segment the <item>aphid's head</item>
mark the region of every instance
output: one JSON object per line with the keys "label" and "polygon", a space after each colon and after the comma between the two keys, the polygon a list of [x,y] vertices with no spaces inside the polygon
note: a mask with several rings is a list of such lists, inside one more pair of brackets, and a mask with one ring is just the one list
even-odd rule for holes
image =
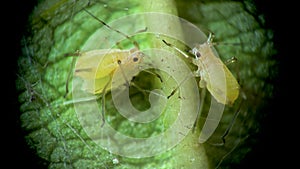
{"label": "aphid's head", "polygon": [[196,45],[192,50],[191,52],[195,57],[197,59],[204,57],[209,53],[210,49],[210,45],[206,42],[205,43]]}
{"label": "aphid's head", "polygon": [[143,58],[144,54],[143,53],[139,51],[135,51],[135,52],[131,54],[128,58],[130,63],[135,64],[137,64],[141,62]]}
{"label": "aphid's head", "polygon": [[192,54],[196,57],[194,58],[199,59],[201,57],[201,53],[200,52],[197,48],[198,47],[196,47],[192,49]]}

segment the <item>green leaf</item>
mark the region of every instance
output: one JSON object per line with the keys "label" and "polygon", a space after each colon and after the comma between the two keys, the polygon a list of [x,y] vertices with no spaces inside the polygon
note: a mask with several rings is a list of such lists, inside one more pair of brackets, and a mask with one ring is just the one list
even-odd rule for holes
{"label": "green leaf", "polygon": [[[168,0],[138,1],[134,0],[126,1],[77,1],[57,0],[41,2],[36,8],[29,20],[30,34],[22,39],[23,52],[18,61],[19,69],[16,84],[19,94],[21,127],[27,132],[26,139],[29,147],[33,149],[41,160],[47,162],[45,167],[52,168],[204,168],[220,166],[226,168],[239,163],[244,157],[255,146],[256,138],[252,136],[260,131],[260,121],[263,117],[260,109],[266,105],[268,100],[273,94],[273,84],[269,81],[277,75],[276,61],[271,57],[276,53],[273,46],[273,31],[264,28],[262,20],[258,19],[255,7],[251,1],[242,2],[230,1],[217,2],[208,0],[202,1],[176,1]],[[100,146],[101,140],[93,140],[91,136],[98,128],[94,126],[84,126],[76,109],[72,104],[72,93],[64,97],[66,90],[65,86],[71,67],[73,58],[65,55],[78,51],[86,51],[96,49],[119,48],[130,49],[135,46],[120,34],[105,27],[89,14],[81,9],[84,8],[119,31],[132,35],[138,32],[142,33],[131,37],[138,42],[141,50],[150,55],[146,49],[151,48],[162,49],[176,55],[175,59],[157,60],[152,62],[148,57],[145,62],[165,65],[183,71],[176,76],[182,80],[178,81],[165,72],[152,69],[153,75],[143,71],[132,81],[145,92],[131,86],[130,97],[134,107],[142,111],[151,107],[148,101],[149,91],[159,87],[167,97],[179,84],[179,89],[168,101],[161,116],[147,124],[130,122],[120,114],[113,103],[112,93],[108,93],[106,99],[106,115],[107,123],[115,127],[119,133],[137,138],[144,138],[156,136],[168,130],[178,119],[184,121],[184,125],[189,126],[193,124],[193,118],[197,113],[196,108],[199,100],[195,99],[191,101],[181,97],[184,93],[191,98],[197,98],[199,92],[194,92],[194,77],[187,80],[184,66],[177,66],[176,58],[187,64],[190,71],[196,70],[189,60],[175,52],[161,41],[163,39],[185,52],[188,47],[179,40],[169,36],[143,33],[144,28],[150,32],[160,31],[175,34],[183,39],[190,37],[183,32],[180,21],[169,21],[170,17],[158,17],[163,15],[154,15],[147,13],[145,18],[138,16],[136,22],[123,23],[121,18],[131,16],[145,12],[158,12],[181,17],[198,26],[205,33],[213,32],[217,38],[213,41],[230,44],[214,46],[223,62],[235,55],[238,61],[227,66],[238,79],[243,93],[232,107],[226,107],[219,126],[211,138],[204,144],[198,144],[198,137],[208,112],[210,103],[210,96],[206,97],[204,107],[195,132],[191,132],[181,135],[178,131],[173,138],[180,138],[178,144],[164,152],[150,157],[134,158],[111,153]],[[239,110],[239,115],[226,138],[225,146],[216,146],[212,143],[221,143],[221,138],[235,114]],[[134,152],[139,150],[136,144],[120,145],[119,137],[114,137],[118,139],[111,143],[112,146],[121,147]],[[156,97],[156,102],[163,104],[163,97]],[[179,109],[188,110],[178,118]],[[99,99],[97,108],[102,112],[101,99]],[[115,45],[117,40],[111,37],[126,39]],[[138,24],[141,19],[147,27],[142,24]],[[162,83],[156,74],[161,75]],[[206,39],[199,39],[200,44]],[[68,88],[72,89],[71,80]],[[187,123],[183,120],[192,119]],[[93,109],[87,106],[86,110]],[[92,121],[95,116],[90,116]]]}

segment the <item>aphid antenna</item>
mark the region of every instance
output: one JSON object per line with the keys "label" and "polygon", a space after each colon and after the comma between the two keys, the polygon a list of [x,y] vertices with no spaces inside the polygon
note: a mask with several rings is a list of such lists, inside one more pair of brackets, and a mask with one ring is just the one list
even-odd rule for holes
{"label": "aphid antenna", "polygon": [[166,42],[163,38],[162,41],[164,43],[168,46],[174,49],[184,56],[184,57],[189,58],[189,56],[181,50],[175,46],[170,43]]}
{"label": "aphid antenna", "polygon": [[138,43],[129,36],[122,32],[110,26],[100,19],[86,9],[84,8],[82,8],[83,10],[99,22],[103,25],[121,35],[130,40],[137,49],[140,49]]}
{"label": "aphid antenna", "polygon": [[224,45],[229,46],[239,46],[242,44],[240,43],[236,43],[222,42],[212,42],[211,44],[214,46],[220,46]]}

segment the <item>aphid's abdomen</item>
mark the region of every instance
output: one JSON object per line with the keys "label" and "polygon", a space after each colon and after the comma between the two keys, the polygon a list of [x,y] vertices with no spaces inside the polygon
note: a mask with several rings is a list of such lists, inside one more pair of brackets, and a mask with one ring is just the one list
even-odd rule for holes
{"label": "aphid's abdomen", "polygon": [[118,67],[118,60],[124,61],[130,54],[130,50],[123,50],[123,51],[116,49],[109,50],[105,49],[101,49],[103,50],[94,50],[86,52],[83,52],[79,57],[76,64],[75,75],[80,77],[84,79],[89,79],[102,78],[106,76],[107,76]]}
{"label": "aphid's abdomen", "polygon": [[[83,81],[82,89],[83,91],[93,94],[101,94],[103,90],[107,84],[107,83],[111,81],[111,77],[109,76],[105,76],[105,77],[97,79],[85,79],[84,83]],[[109,91],[110,90],[110,86],[111,85],[107,86],[107,90]]]}
{"label": "aphid's abdomen", "polygon": [[239,90],[240,88],[238,83],[236,79],[228,69],[225,65],[223,65],[225,72],[228,72],[224,74],[226,75],[227,96],[227,102],[225,103],[232,105],[238,97],[239,95]]}

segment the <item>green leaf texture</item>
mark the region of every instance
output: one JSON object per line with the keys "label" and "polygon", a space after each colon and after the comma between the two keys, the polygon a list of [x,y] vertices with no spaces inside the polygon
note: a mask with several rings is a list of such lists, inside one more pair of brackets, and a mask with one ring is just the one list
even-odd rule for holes
{"label": "green leaf texture", "polygon": [[[191,1],[171,0],[161,1],[157,0],[145,1],[130,0],[126,1],[116,0],[111,1],[101,0],[82,1],[54,0],[52,1],[42,1],[35,9],[29,19],[28,25],[30,34],[22,38],[22,54],[18,60],[18,70],[16,84],[19,96],[21,129],[26,133],[25,139],[29,147],[42,163],[43,168],[114,168],[119,169],[132,168],[197,168],[201,169],[212,168],[231,168],[238,165],[247,153],[251,152],[257,141],[255,135],[260,132],[262,119],[265,113],[261,111],[273,94],[273,86],[272,81],[277,75],[277,63],[272,57],[276,52],[272,41],[273,35],[272,31],[265,28],[263,15],[259,14],[251,1]],[[156,156],[144,158],[130,158],[117,155],[103,149],[90,138],[82,127],[72,104],[63,105],[72,95],[65,97],[65,86],[72,62],[72,57],[66,57],[65,54],[86,48],[89,39],[102,25],[81,9],[85,8],[108,23],[123,16],[144,12],[161,12],[176,15],[196,25],[206,34],[212,31],[215,35],[214,41],[224,45],[215,46],[220,57],[224,62],[234,56],[238,61],[228,65],[228,67],[238,80],[241,86],[241,95],[233,106],[226,106],[222,119],[216,131],[206,143],[202,144],[198,143],[199,134],[206,118],[209,107],[210,95],[206,94],[204,106],[195,131],[190,133],[174,148]],[[172,97],[173,101],[169,104],[159,120],[148,125],[138,125],[126,122],[122,116],[116,114],[110,95],[108,93],[106,106],[109,122],[118,128],[118,131],[136,137],[146,137],[165,130],[176,118],[176,114],[172,113],[178,108],[178,95]],[[168,92],[172,91],[176,83],[171,81],[166,84],[159,82],[156,76],[145,73],[138,76],[133,80],[142,88],[159,87]],[[148,106],[140,92],[132,91],[131,98],[138,108],[143,109]],[[222,142],[221,138],[238,110],[239,114],[226,138],[225,145],[221,146],[214,145]],[[144,36],[146,37],[134,37],[142,47],[147,46],[147,42],[156,38]],[[153,25],[162,29],[174,26],[162,21],[160,25]],[[109,39],[94,45],[104,49]],[[126,41],[121,47],[128,48]],[[175,46],[181,43],[174,41]],[[168,48],[160,44],[160,48]],[[197,70],[191,66],[192,71]],[[167,78],[162,75],[163,80]]]}

